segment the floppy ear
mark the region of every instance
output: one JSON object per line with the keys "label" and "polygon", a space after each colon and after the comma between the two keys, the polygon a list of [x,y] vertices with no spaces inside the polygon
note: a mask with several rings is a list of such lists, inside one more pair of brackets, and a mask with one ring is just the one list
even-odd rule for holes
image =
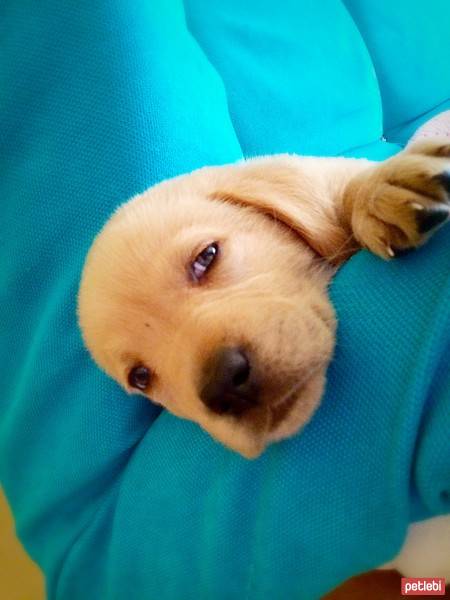
{"label": "floppy ear", "polygon": [[[338,168],[327,169],[327,159],[314,158],[305,158],[287,155],[248,160],[226,167],[221,167],[215,190],[209,196],[214,199],[252,207],[287,226],[298,235],[313,251],[333,264],[339,264],[349,257],[357,248],[350,231],[341,220],[340,209],[342,193],[348,177],[342,177],[344,184],[336,175],[344,165],[340,160]],[[333,162],[340,159],[328,159]]]}

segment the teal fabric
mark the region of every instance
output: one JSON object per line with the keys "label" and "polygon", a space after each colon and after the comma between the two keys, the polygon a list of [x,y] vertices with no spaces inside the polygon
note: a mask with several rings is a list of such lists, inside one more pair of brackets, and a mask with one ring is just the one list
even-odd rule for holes
{"label": "teal fabric", "polygon": [[[182,421],[136,397],[128,397],[93,364],[82,344],[75,317],[75,298],[83,259],[95,234],[117,204],[161,179],[207,164],[221,164],[249,155],[279,152],[355,155],[382,158],[398,151],[398,145],[380,140],[384,122],[399,134],[391,140],[401,143],[410,124],[450,99],[450,85],[442,58],[450,55],[449,35],[437,41],[432,34],[450,20],[449,3],[428,2],[426,29],[419,2],[408,2],[403,11],[394,10],[391,2],[341,2],[337,0],[295,2],[198,0],[108,1],[4,0],[0,9],[0,320],[0,477],[16,518],[19,537],[46,574],[49,599],[86,600],[317,598],[349,576],[376,566],[397,554],[410,521],[450,511],[450,372],[450,235],[445,227],[426,249],[388,265],[363,251],[340,271],[331,290],[340,321],[337,350],[323,404],[303,434],[272,447],[258,460],[249,462],[222,447],[192,423]],[[414,70],[401,69],[402,60],[419,65],[430,77],[419,85]],[[408,45],[382,42],[383,30],[408,36]]]}
{"label": "teal fabric", "polygon": [[[418,0],[397,0],[391,3],[384,1],[374,3],[372,0],[343,0],[345,4],[353,16],[368,48],[379,85],[383,106],[383,120],[385,132],[389,134],[401,123],[412,120],[449,100],[450,80],[448,35],[449,21],[449,11],[448,0],[432,0],[428,4]],[[439,111],[446,110],[441,106]]]}

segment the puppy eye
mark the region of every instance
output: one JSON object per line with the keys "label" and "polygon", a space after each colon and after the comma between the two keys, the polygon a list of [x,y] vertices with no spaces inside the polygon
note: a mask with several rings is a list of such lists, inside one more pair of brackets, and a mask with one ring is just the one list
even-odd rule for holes
{"label": "puppy eye", "polygon": [[142,365],[138,365],[130,370],[128,377],[128,382],[131,387],[144,391],[148,387],[150,380],[150,370],[146,367]]}
{"label": "puppy eye", "polygon": [[197,255],[195,259],[192,263],[190,269],[192,276],[195,281],[200,281],[210,268],[217,257],[219,252],[219,245],[217,242],[213,242],[206,247]]}

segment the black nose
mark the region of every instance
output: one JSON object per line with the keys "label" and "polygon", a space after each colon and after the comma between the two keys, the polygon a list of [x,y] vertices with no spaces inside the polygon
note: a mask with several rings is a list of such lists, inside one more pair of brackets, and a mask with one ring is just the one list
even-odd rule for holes
{"label": "black nose", "polygon": [[238,416],[258,403],[257,387],[252,376],[251,367],[249,360],[245,353],[240,348],[224,348],[213,357],[206,366],[205,378],[206,382],[200,394],[201,401],[215,413],[222,414],[227,413]]}

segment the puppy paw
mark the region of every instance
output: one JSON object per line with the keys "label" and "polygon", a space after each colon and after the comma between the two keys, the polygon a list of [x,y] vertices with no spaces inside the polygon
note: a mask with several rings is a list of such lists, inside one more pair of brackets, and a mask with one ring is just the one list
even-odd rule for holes
{"label": "puppy paw", "polygon": [[434,231],[450,218],[450,145],[447,141],[434,141],[416,142],[398,155],[374,167],[352,187],[352,204],[351,223],[354,235],[360,244],[383,258],[393,258],[421,245],[431,236]]}

